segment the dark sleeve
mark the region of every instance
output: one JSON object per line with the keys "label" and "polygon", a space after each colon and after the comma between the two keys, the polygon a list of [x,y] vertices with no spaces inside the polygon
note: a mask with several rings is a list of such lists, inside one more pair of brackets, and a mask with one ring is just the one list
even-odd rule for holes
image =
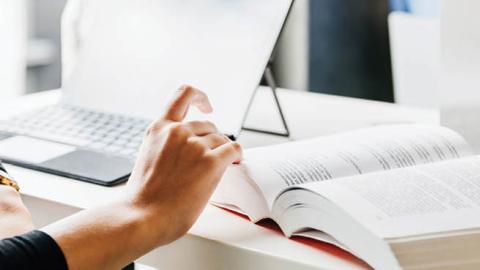
{"label": "dark sleeve", "polygon": [[46,233],[39,231],[34,231],[17,237],[1,240],[0,241],[0,269],[5,270],[29,270],[33,269],[44,270],[68,270],[66,260],[62,251],[55,241]]}

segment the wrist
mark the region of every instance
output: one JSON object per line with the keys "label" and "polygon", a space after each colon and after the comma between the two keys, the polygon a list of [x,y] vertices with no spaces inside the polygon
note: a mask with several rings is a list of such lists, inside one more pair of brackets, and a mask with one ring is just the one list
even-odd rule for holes
{"label": "wrist", "polygon": [[8,186],[2,185],[0,185],[0,213],[14,213],[27,211],[22,201],[20,194],[14,189]]}
{"label": "wrist", "polygon": [[12,188],[6,186],[0,185],[0,239],[14,236],[25,233],[33,229],[33,225],[30,213],[29,212],[24,205],[22,201],[19,193]]}
{"label": "wrist", "polygon": [[128,213],[127,219],[135,233],[135,234],[138,239],[144,239],[146,244],[149,249],[154,248],[162,244],[163,244],[164,240],[162,238],[162,232],[165,227],[165,223],[161,217],[160,210],[153,209],[153,208],[147,205],[140,203],[136,200],[128,199],[121,203],[123,209],[121,212]]}
{"label": "wrist", "polygon": [[141,223],[142,231],[147,235],[147,239],[151,240],[153,245],[156,247],[168,244],[176,240],[185,234],[189,228],[186,223],[183,227],[179,222],[182,218],[173,211],[174,207],[170,205],[151,202],[146,202],[135,197],[135,199],[129,201],[128,206],[131,212],[141,219]]}

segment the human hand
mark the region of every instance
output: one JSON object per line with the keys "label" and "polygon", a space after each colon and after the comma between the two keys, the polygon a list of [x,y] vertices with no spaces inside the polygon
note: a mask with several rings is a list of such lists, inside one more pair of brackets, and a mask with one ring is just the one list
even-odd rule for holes
{"label": "human hand", "polygon": [[128,183],[128,189],[133,199],[133,204],[146,213],[152,232],[159,232],[156,240],[158,245],[173,241],[184,235],[194,223],[204,208],[229,164],[240,162],[242,149],[239,144],[231,141],[224,135],[219,134],[214,124],[202,121],[183,122],[188,110],[191,105],[198,107],[202,112],[209,113],[212,109],[206,94],[190,86],[184,86],[179,91],[163,116],[152,124],[148,129],[136,164]]}
{"label": "human hand", "polygon": [[55,240],[65,255],[69,269],[119,269],[155,248],[175,240],[186,233],[201,213],[228,165],[241,160],[241,147],[218,133],[214,125],[208,122],[183,122],[191,104],[197,107],[204,112],[210,112],[212,109],[207,97],[203,92],[187,86],[181,89],[162,117],[150,125],[145,137],[136,164],[126,188],[126,194],[118,200],[106,205],[82,211],[41,229]]}

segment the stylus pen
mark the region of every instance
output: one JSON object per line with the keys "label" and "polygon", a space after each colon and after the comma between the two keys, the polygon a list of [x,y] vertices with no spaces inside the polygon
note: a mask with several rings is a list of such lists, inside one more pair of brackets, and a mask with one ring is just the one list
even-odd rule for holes
{"label": "stylus pen", "polygon": [[1,161],[0,162],[0,172],[2,172],[6,174],[8,174],[8,173],[4,167]]}
{"label": "stylus pen", "polygon": [[229,134],[223,134],[230,139],[232,141],[236,141],[237,140],[236,136]]}
{"label": "stylus pen", "polygon": [[123,270],[135,270],[136,268],[134,263],[131,263],[131,264],[122,269]]}

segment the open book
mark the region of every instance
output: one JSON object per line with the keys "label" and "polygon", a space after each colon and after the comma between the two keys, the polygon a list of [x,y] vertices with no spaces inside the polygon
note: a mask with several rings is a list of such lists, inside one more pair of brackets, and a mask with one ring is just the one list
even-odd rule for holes
{"label": "open book", "polygon": [[331,243],[352,253],[378,269],[480,269],[480,157],[474,157],[467,143],[460,135],[444,127],[412,125],[398,126],[378,127],[303,141],[247,150],[242,164],[232,167],[227,171],[211,201],[215,204],[246,215],[254,222],[269,218],[275,221],[286,236],[301,236]]}

